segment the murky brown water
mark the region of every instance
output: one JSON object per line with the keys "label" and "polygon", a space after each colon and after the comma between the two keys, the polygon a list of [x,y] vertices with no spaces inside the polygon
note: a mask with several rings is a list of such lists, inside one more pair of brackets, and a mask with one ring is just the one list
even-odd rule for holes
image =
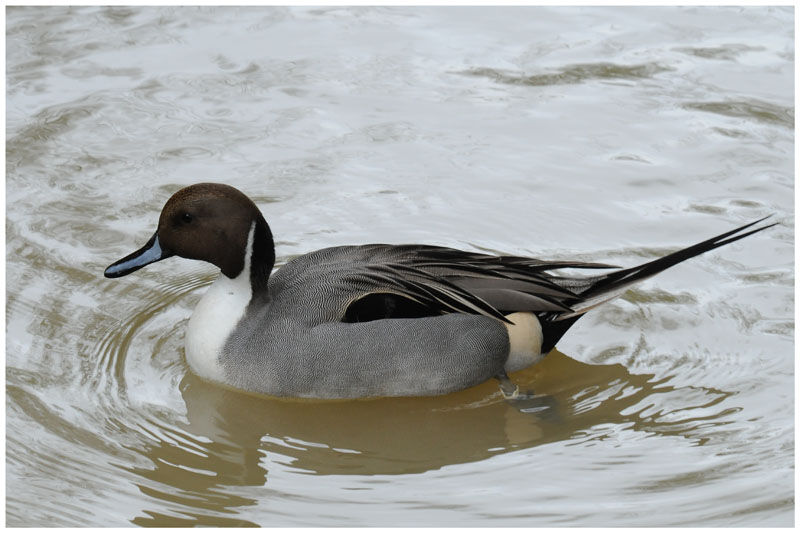
{"label": "murky brown water", "polygon": [[[794,512],[793,11],[789,8],[321,8],[28,8],[7,9],[6,505],[8,525],[332,525],[567,526],[792,525]],[[198,181],[224,181],[243,189],[260,205],[276,236],[279,261],[325,246],[373,242],[418,242],[541,257],[570,257],[632,265],[771,213],[782,225],[667,272],[584,317],[542,364],[513,377],[540,397],[513,405],[503,400],[493,382],[446,397],[327,402],[259,398],[209,385],[189,374],[183,356],[183,330],[193,307],[215,274],[209,266],[173,259],[117,281],[102,278],[104,267],[149,238],[163,202],[179,187]]]}

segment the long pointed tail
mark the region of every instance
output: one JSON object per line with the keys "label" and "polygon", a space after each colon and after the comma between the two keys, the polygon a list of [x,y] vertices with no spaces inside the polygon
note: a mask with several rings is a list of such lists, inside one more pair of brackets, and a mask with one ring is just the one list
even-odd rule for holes
{"label": "long pointed tail", "polygon": [[579,301],[571,305],[573,312],[560,315],[554,319],[559,321],[580,316],[589,310],[620,295],[633,284],[655,275],[672,266],[703,253],[733,242],[776,225],[776,223],[745,231],[755,225],[767,219],[770,215],[732,230],[647,263],[634,267],[613,272],[596,277],[591,285],[581,293]]}

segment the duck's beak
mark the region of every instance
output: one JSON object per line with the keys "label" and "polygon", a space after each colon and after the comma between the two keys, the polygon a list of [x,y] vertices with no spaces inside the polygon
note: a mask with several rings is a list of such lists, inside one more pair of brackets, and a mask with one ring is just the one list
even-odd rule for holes
{"label": "duck's beak", "polygon": [[104,273],[105,277],[110,278],[115,278],[127,275],[149,264],[173,256],[173,252],[163,249],[159,242],[158,231],[152,237],[142,248],[108,266]]}

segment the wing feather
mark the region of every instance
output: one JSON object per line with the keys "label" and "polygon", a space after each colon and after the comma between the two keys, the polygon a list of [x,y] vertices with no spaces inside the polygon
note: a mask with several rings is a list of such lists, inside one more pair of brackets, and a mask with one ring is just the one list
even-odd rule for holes
{"label": "wing feather", "polygon": [[564,268],[616,268],[611,265],[570,261],[548,261],[512,256],[495,256],[439,247],[419,245],[369,245],[343,250],[354,259],[349,263],[340,262],[343,274],[339,279],[342,289],[350,292],[349,305],[376,294],[388,294],[407,299],[426,308],[431,316],[453,312],[482,315],[506,322],[504,315],[516,311],[572,313],[569,303],[575,301],[579,294],[562,284],[549,271]]}

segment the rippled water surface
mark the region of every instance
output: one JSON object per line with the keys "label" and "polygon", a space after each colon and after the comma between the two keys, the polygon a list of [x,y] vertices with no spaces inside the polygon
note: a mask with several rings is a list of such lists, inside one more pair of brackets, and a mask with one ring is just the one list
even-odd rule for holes
{"label": "rippled water surface", "polygon": [[[7,9],[7,172],[6,499],[8,525],[332,525],[569,526],[793,525],[794,498],[793,282],[794,25],[792,8],[68,8],[27,7]],[[102,278],[103,267],[142,245],[153,232],[163,202],[179,187],[199,181],[226,181],[252,196],[273,228],[279,261],[332,244],[421,242],[491,252],[633,265],[771,213],[779,226],[665,272],[583,318],[543,363],[512,377],[538,398],[513,404],[503,400],[494,382],[445,397],[316,402],[253,397],[206,384],[187,371],[182,338],[190,312],[216,272],[208,265],[173,258],[116,281]]]}

